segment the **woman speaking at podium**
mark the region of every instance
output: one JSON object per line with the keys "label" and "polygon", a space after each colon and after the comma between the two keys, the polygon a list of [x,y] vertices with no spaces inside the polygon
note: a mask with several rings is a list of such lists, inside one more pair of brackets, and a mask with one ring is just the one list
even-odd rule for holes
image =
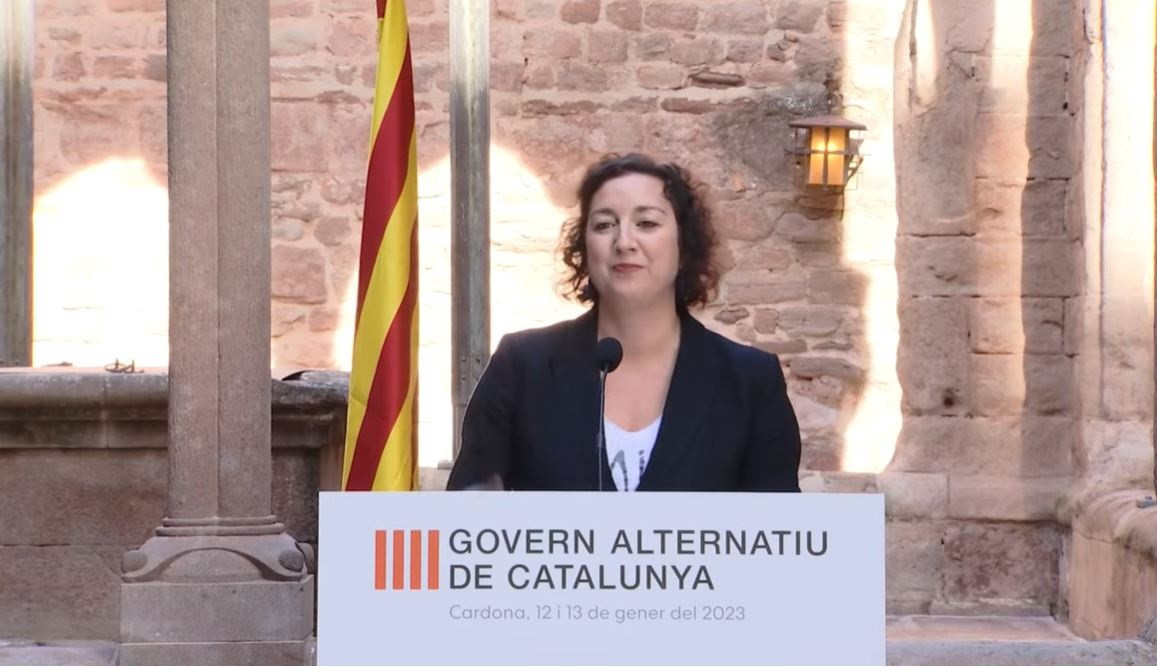
{"label": "woman speaking at podium", "polygon": [[799,491],[800,432],[777,357],[710,331],[688,312],[709,302],[719,276],[711,263],[716,239],[704,200],[682,168],[634,154],[608,157],[589,168],[579,188],[580,216],[563,226],[563,253],[571,296],[591,307],[579,318],[503,336],[469,401],[461,431],[461,445],[447,489],[678,491]]}

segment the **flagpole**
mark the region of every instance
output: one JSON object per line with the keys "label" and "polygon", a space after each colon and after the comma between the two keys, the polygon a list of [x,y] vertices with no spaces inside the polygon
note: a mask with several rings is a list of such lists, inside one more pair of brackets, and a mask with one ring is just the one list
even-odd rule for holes
{"label": "flagpole", "polygon": [[488,0],[450,0],[450,60],[451,184],[452,236],[451,246],[452,286],[452,396],[454,411],[452,451],[456,457],[459,447],[459,434],[467,403],[488,360],[490,348],[489,259],[489,5]]}

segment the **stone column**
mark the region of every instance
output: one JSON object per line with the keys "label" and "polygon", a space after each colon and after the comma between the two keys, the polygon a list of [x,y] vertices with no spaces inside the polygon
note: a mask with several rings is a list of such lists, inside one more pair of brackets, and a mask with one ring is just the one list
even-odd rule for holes
{"label": "stone column", "polygon": [[0,323],[0,366],[26,366],[31,364],[31,245],[33,182],[33,111],[32,92],[33,64],[35,47],[32,0],[10,0],[0,11]]}
{"label": "stone column", "polygon": [[167,516],[144,546],[125,555],[122,591],[121,658],[123,664],[300,663],[307,660],[306,643],[312,633],[313,601],[312,553],[289,536],[271,513],[270,376],[270,125],[268,0],[167,0],[170,239],[170,300],[169,475]]}
{"label": "stone column", "polygon": [[1110,491],[1133,489],[1139,498],[1153,490],[1154,346],[1154,167],[1152,154],[1141,147],[1153,145],[1153,49],[1157,9],[1120,3],[1084,0],[1081,7],[1087,44],[1076,65],[1084,64],[1082,110],[1083,156],[1080,207],[1075,211],[1083,221],[1085,294],[1072,311],[1066,306],[1066,317],[1080,318],[1082,334],[1073,346],[1078,353],[1082,424],[1081,441],[1074,455],[1074,468],[1079,477],[1062,518],[1080,514],[1084,505]]}

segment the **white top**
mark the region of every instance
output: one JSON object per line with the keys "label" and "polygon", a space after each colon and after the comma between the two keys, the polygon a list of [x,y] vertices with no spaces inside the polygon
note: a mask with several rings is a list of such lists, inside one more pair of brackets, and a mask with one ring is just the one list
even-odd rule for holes
{"label": "white top", "polygon": [[656,440],[662,418],[661,414],[654,422],[637,431],[626,431],[604,417],[607,456],[613,480],[620,491],[635,491],[648,462]]}

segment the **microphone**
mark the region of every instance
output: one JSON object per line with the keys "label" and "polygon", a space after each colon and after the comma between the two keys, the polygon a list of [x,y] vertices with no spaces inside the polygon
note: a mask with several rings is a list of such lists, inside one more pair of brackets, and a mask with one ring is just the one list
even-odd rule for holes
{"label": "microphone", "polygon": [[623,351],[620,341],[612,337],[600,339],[597,343],[595,353],[596,366],[600,374],[599,389],[599,416],[596,441],[596,474],[598,481],[598,490],[603,492],[602,467],[602,459],[605,448],[605,393],[606,375],[616,369],[622,361]]}
{"label": "microphone", "polygon": [[598,341],[595,354],[597,367],[606,373],[613,372],[621,362],[623,354],[622,344],[612,336]]}

